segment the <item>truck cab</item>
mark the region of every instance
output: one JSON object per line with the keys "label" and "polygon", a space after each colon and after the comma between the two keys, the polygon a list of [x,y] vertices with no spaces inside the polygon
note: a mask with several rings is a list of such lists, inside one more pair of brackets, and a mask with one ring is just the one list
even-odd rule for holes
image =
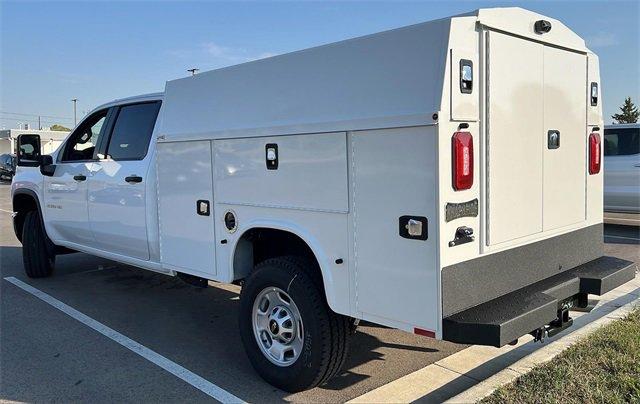
{"label": "truck cab", "polygon": [[[117,101],[98,107],[80,122],[60,148],[50,156],[52,175],[43,175],[43,170],[33,169],[23,169],[13,185],[13,195],[18,201],[32,198],[42,212],[47,234],[52,243],[74,250],[90,250],[108,258],[126,261],[131,264],[158,261],[157,237],[149,229],[157,228],[155,208],[154,144],[151,140],[162,101],[162,94],[154,94]],[[23,213],[19,209],[15,233],[21,238],[21,221]]]}

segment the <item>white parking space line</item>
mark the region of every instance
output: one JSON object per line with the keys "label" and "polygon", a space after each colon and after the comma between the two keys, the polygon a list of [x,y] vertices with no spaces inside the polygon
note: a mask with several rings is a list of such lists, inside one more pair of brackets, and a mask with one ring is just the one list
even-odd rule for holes
{"label": "white parking space line", "polygon": [[8,214],[13,214],[14,212],[10,210],[0,209],[1,212],[10,213]]}
{"label": "white parking space line", "polygon": [[224,403],[243,403],[244,401],[216,385],[150,349],[86,315],[32,286],[25,283],[14,277],[6,277],[5,280],[38,298],[73,318],[98,332],[144,358],[215,399]]}

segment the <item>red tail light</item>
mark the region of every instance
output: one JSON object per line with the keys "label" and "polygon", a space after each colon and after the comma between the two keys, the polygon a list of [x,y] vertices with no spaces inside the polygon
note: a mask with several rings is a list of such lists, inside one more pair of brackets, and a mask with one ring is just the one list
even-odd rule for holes
{"label": "red tail light", "polygon": [[600,173],[601,163],[601,141],[599,133],[591,133],[589,137],[589,174],[592,175]]}
{"label": "red tail light", "polygon": [[473,184],[473,172],[474,168],[473,151],[473,140],[472,135],[468,132],[455,132],[452,138],[452,152],[453,186],[456,191],[470,189]]}

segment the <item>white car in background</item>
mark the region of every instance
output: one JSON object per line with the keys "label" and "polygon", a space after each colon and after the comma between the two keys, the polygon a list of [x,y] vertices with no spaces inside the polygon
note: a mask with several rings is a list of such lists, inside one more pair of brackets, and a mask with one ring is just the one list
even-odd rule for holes
{"label": "white car in background", "polygon": [[632,124],[605,125],[603,146],[604,156],[604,200],[605,222],[615,224],[640,225],[640,123]]}

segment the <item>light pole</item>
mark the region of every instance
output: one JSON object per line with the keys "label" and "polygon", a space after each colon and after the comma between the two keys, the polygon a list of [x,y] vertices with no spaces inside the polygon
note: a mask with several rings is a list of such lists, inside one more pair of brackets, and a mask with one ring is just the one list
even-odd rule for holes
{"label": "light pole", "polygon": [[201,69],[195,68],[190,68],[192,69],[187,69],[188,72],[191,72],[191,74],[193,77],[196,73],[196,72],[200,70]]}
{"label": "light pole", "polygon": [[76,98],[75,98],[71,100],[73,102],[74,116],[74,128],[77,124],[77,122],[76,107],[78,99]]}

